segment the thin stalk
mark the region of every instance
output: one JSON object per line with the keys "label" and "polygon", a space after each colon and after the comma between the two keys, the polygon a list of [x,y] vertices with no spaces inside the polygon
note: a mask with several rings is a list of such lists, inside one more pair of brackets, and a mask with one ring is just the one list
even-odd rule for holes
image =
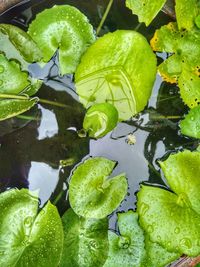
{"label": "thin stalk", "polygon": [[100,32],[102,28],[102,26],[103,26],[106,19],[109,13],[112,6],[114,0],[110,0],[103,16],[98,27],[96,32],[98,36]]}
{"label": "thin stalk", "polygon": [[45,99],[39,99],[40,104],[41,103],[48,104],[54,106],[65,108],[70,107],[67,105],[59,102],[53,101],[52,101]]}
{"label": "thin stalk", "polygon": [[0,94],[0,98],[7,99],[11,99],[24,100],[28,100],[29,98],[29,96],[27,95],[16,95],[4,94]]}
{"label": "thin stalk", "polygon": [[178,119],[182,119],[184,117],[182,116],[175,115],[173,116],[151,116],[151,119],[154,120],[161,120],[166,119],[173,120],[174,118],[174,120]]}

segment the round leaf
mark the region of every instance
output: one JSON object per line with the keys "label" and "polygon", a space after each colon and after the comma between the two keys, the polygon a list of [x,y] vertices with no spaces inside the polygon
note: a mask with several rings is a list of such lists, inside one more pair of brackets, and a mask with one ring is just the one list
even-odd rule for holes
{"label": "round leaf", "polygon": [[200,139],[200,105],[190,110],[189,114],[187,114],[184,120],[182,120],[180,124],[181,132],[183,134],[191,137],[198,138]]}
{"label": "round leaf", "polygon": [[108,179],[108,177],[111,173],[116,163],[110,160],[103,158],[90,158],[76,168],[71,178],[69,186],[69,198],[70,204],[74,211],[79,215],[88,218],[103,218],[112,213],[120,204],[126,195],[127,193],[127,183],[126,178],[124,174],[119,175],[113,178]]}
{"label": "round leaf", "polygon": [[108,103],[103,103],[105,104],[96,104],[89,108],[84,118],[83,125],[84,131],[85,129],[88,133],[90,137],[99,138],[104,136],[115,128],[117,124],[118,120],[118,112],[114,106]]}
{"label": "round leaf", "polygon": [[73,211],[72,209],[69,209],[64,215],[62,219],[63,223],[64,231],[64,247],[60,266],[63,267],[100,267],[104,264],[107,257],[108,251],[108,219],[95,220],[97,219],[86,219],[78,217]]}
{"label": "round leaf", "polygon": [[126,120],[130,118],[145,107],[150,96],[154,82],[156,73],[156,59],[146,39],[140,34],[133,31],[119,30],[113,33],[109,33],[98,39],[86,52],[82,58],[81,62],[77,69],[75,76],[76,86],[81,103],[87,108],[96,103],[103,103],[107,102],[114,105],[118,111],[120,120]]}
{"label": "round leaf", "polygon": [[28,32],[40,48],[43,54],[43,59],[46,63],[50,60],[55,53],[58,48],[59,50],[59,59],[61,74],[72,73],[76,70],[77,65],[79,64],[80,58],[87,48],[89,46],[95,41],[95,37],[93,31],[93,29],[85,15],[80,12],[79,10],[74,7],[68,5],[64,5],[58,6],[55,5],[53,8],[45,10],[37,15],[36,19],[30,24]]}

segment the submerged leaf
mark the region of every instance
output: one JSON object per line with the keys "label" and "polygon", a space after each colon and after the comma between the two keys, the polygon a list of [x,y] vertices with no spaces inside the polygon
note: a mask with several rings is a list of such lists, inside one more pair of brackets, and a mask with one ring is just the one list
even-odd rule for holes
{"label": "submerged leaf", "polygon": [[0,121],[6,120],[6,119],[14,117],[25,112],[26,111],[30,110],[38,101],[38,98],[35,97],[35,98],[24,100],[14,99],[10,99],[0,100]]}
{"label": "submerged leaf", "polygon": [[59,59],[61,74],[73,73],[76,69],[82,55],[85,51],[95,40],[93,29],[85,15],[80,12],[79,10],[74,7],[68,5],[64,5],[56,6],[56,4],[53,8],[45,10],[37,15],[36,19],[30,24],[28,32],[41,49],[43,54],[43,59],[46,63],[50,60],[57,50],[59,48]]}
{"label": "submerged leaf", "polygon": [[200,171],[200,152],[195,152],[185,151],[169,157],[165,162],[160,163],[166,177],[168,183],[175,194],[164,189],[143,185],[138,195],[138,201],[137,208],[140,218],[140,222],[145,231],[147,232],[150,237],[151,241],[158,243],[167,250],[191,256],[197,256],[200,252],[200,234],[199,230],[200,220],[200,201],[199,197],[200,183],[199,175]]}
{"label": "submerged leaf", "polygon": [[122,267],[120,266],[127,267],[138,267],[142,266],[142,262],[144,261],[146,255],[143,231],[138,224],[138,215],[132,211],[129,211],[125,213],[118,213],[118,223],[120,235],[118,235],[111,231],[109,231],[109,251],[108,258],[104,266],[105,267]]}
{"label": "submerged leaf", "polygon": [[102,104],[96,104],[89,108],[86,113],[83,123],[83,127],[85,131],[89,134],[90,137],[99,138],[104,136],[115,128],[117,124],[118,120],[118,112],[114,106],[108,103],[104,103]]}
{"label": "submerged leaf", "polygon": [[75,76],[76,86],[81,103],[87,108],[88,108],[95,103],[103,103],[107,102],[115,106],[118,111],[120,120],[125,120],[129,119],[138,112],[144,109],[150,96],[155,78],[156,72],[156,59],[146,39],[140,34],[133,31],[119,30],[113,33],[109,33],[98,39],[86,52],[82,58],[81,62],[77,69]]}
{"label": "submerged leaf", "polygon": [[108,219],[95,220],[97,219],[86,219],[79,217],[74,213],[72,209],[69,209],[64,215],[62,219],[63,223],[64,231],[64,247],[60,266],[63,267],[101,267],[105,262],[107,257],[108,251]]}
{"label": "submerged leaf", "polygon": [[105,158],[100,158],[91,158],[87,159],[84,163],[80,164],[74,171],[69,184],[69,198],[70,204],[74,211],[79,215],[88,218],[104,218],[108,215],[112,213],[120,204],[126,195],[127,193],[127,187],[128,187],[125,175],[121,174],[117,176],[112,178],[108,178],[116,164],[114,161],[109,160]]}
{"label": "submerged leaf", "polygon": [[182,120],[180,124],[181,132],[183,134],[191,137],[198,138],[200,139],[200,105],[194,108],[195,109],[190,110],[189,114],[187,114],[184,120]]}
{"label": "submerged leaf", "polygon": [[53,267],[57,267],[59,263],[61,255],[63,243],[63,233],[61,220],[56,208],[52,204],[48,203],[41,212],[37,216],[38,206],[38,198],[27,190],[23,189],[21,190],[11,190],[1,194],[0,197],[0,208],[1,212],[0,223],[0,266],[17,266],[15,267],[26,266],[34,267],[36,266],[44,267],[48,266]]}
{"label": "submerged leaf", "polygon": [[126,6],[130,9],[132,10],[133,14],[135,14],[138,16],[139,20],[139,22],[143,22],[148,26],[156,16],[165,4],[166,0],[155,0],[157,1],[149,0],[126,0]]}

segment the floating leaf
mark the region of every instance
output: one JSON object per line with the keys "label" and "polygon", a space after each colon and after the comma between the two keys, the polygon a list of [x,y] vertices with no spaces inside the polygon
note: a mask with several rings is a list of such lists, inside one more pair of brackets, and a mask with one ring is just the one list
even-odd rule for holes
{"label": "floating leaf", "polygon": [[199,76],[200,72],[200,32],[195,29],[189,31],[179,31],[176,23],[170,23],[162,27],[156,31],[154,36],[151,41],[151,45],[154,51],[174,53],[158,67],[158,69],[162,77],[167,81],[173,83],[178,83],[180,90],[181,96],[185,104],[186,104],[191,108],[197,106],[200,101],[200,89],[199,91],[200,80]]}
{"label": "floating leaf", "polygon": [[0,121],[6,120],[6,119],[14,117],[25,112],[26,111],[30,110],[38,101],[38,98],[34,98],[25,100],[14,99],[10,99],[0,100]]}
{"label": "floating leaf", "polygon": [[60,70],[62,75],[75,72],[76,68],[80,61],[81,56],[85,51],[95,40],[93,29],[85,15],[80,12],[79,10],[74,7],[67,5],[62,5],[60,6],[54,6],[53,8],[45,10],[37,15],[36,19],[33,21],[29,27],[29,31],[28,32],[41,49],[43,54],[43,59],[46,63],[50,60],[55,53],[58,48],[59,50],[59,56]]}
{"label": "floating leaf", "polygon": [[160,163],[166,177],[168,183],[175,194],[164,189],[143,185],[138,195],[138,201],[137,208],[140,218],[140,222],[145,231],[147,232],[150,237],[151,241],[158,243],[166,249],[170,251],[177,252],[181,254],[185,254],[191,256],[197,256],[200,252],[200,234],[199,230],[200,220],[200,200],[199,196],[200,184],[200,179],[198,179],[198,175],[200,172],[200,152],[195,152],[185,151],[169,157],[165,162]]}
{"label": "floating leaf", "polygon": [[1,212],[0,225],[0,266],[37,266],[44,267],[48,266],[53,267],[57,267],[59,263],[61,255],[63,243],[63,233],[61,220],[57,211],[56,207],[49,203],[45,206],[41,212],[37,215],[38,205],[38,198],[27,190],[23,189],[21,190],[11,190],[1,194],[0,197],[0,208]]}
{"label": "floating leaf", "polygon": [[126,0],[126,6],[130,9],[132,10],[133,14],[135,14],[138,16],[139,22],[143,22],[148,26],[156,16],[162,8],[166,1],[167,0],[155,0],[157,1],[149,0]]}
{"label": "floating leaf", "polygon": [[86,219],[79,217],[74,213],[72,209],[69,209],[64,215],[62,219],[64,228],[64,248],[60,266],[63,267],[99,267],[103,266],[106,260],[108,252],[108,219],[95,220],[97,219]]}
{"label": "floating leaf", "polygon": [[138,224],[138,215],[132,211],[129,211],[125,213],[118,213],[118,223],[120,235],[118,235],[111,231],[109,231],[109,251],[108,258],[104,266],[105,267],[122,267],[120,266],[127,267],[138,267],[142,266],[142,262],[144,261],[146,255],[143,231]]}
{"label": "floating leaf", "polygon": [[81,62],[77,69],[75,76],[77,90],[81,103],[87,108],[96,103],[103,103],[107,102],[115,106],[119,113],[119,120],[125,120],[129,119],[134,115],[145,107],[150,96],[155,78],[156,70],[156,58],[145,38],[140,34],[133,31],[119,30],[113,33],[109,33],[98,39],[86,52],[82,58]]}
{"label": "floating leaf", "polygon": [[190,110],[189,114],[187,114],[184,120],[182,120],[180,124],[181,132],[183,134],[191,137],[198,138],[200,139],[200,105],[194,108],[195,109]]}
{"label": "floating leaf", "polygon": [[105,158],[100,158],[90,158],[76,168],[71,178],[69,186],[69,196],[70,204],[74,211],[79,215],[88,218],[104,218],[108,215],[112,213],[120,204],[126,195],[127,193],[127,183],[125,175],[121,174],[115,177],[108,179],[108,177],[111,173],[116,164],[114,161],[109,160]]}
{"label": "floating leaf", "polygon": [[104,136],[115,128],[117,124],[118,120],[118,112],[114,106],[108,103],[104,103],[102,104],[96,104],[89,108],[87,112],[86,113],[83,123],[83,127],[88,133],[90,137],[99,138]]}

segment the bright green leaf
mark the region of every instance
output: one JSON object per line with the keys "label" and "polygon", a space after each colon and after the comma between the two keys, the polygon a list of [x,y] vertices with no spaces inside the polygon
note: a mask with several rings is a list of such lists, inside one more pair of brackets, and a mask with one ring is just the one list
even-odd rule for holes
{"label": "bright green leaf", "polygon": [[117,176],[112,178],[108,178],[116,164],[114,161],[109,160],[105,158],[100,158],[90,158],[76,168],[71,178],[69,186],[69,198],[70,204],[74,211],[79,215],[88,218],[104,218],[108,215],[112,213],[120,204],[126,195],[127,193],[127,187],[128,187],[126,178],[124,174],[121,174]]}
{"label": "bright green leaf", "polygon": [[126,0],[126,6],[130,9],[132,10],[133,14],[135,14],[138,16],[139,22],[143,22],[148,26],[156,16],[162,8],[166,1],[166,0],[144,0]]}
{"label": "bright green leaf", "polygon": [[0,100],[0,121],[2,121],[12,117],[14,117],[25,112],[26,111],[30,110],[38,101],[38,98],[31,98],[33,99],[22,100],[14,99],[10,99]]}
{"label": "bright green leaf", "polygon": [[21,190],[11,190],[1,194],[0,197],[0,208],[1,212],[0,223],[0,266],[8,267],[13,266],[20,267],[24,266],[37,267],[44,267],[48,266],[53,267],[57,267],[59,263],[61,255],[63,243],[63,232],[61,220],[56,208],[56,207],[49,203],[45,206],[41,212],[37,215],[38,207],[38,198],[27,190],[23,189]]}
{"label": "bright green leaf", "polygon": [[118,111],[120,120],[125,120],[129,119],[138,112],[144,109],[151,94],[156,72],[156,59],[146,39],[139,33],[132,31],[119,30],[113,33],[109,33],[98,39],[86,52],[82,58],[81,62],[77,69],[75,76],[76,86],[81,103],[87,108],[96,103],[103,103],[107,102],[114,105]]}
{"label": "bright green leaf", "polygon": [[198,138],[200,139],[200,105],[194,108],[195,109],[190,110],[189,114],[187,114],[184,120],[182,120],[180,124],[181,132],[183,134],[191,137]]}
{"label": "bright green leaf", "polygon": [[118,235],[111,231],[109,231],[109,251],[108,258],[104,266],[105,267],[122,267],[120,266],[127,267],[138,267],[142,266],[142,262],[143,262],[146,255],[143,231],[138,224],[138,215],[132,211],[129,211],[125,213],[118,213],[118,223],[120,235]]}
{"label": "bright green leaf", "polygon": [[104,264],[107,257],[108,251],[108,219],[95,220],[97,219],[86,219],[79,217],[70,208],[64,215],[62,219],[63,223],[64,231],[64,246],[62,258],[60,266],[63,267],[100,267]]}
{"label": "bright green leaf", "polygon": [[114,106],[108,103],[104,103],[102,104],[96,104],[89,108],[86,113],[83,123],[83,127],[85,131],[89,134],[90,137],[98,138],[102,137],[111,131],[116,127],[118,120],[118,112]]}
{"label": "bright green leaf", "polygon": [[40,48],[43,54],[43,60],[47,63],[59,48],[59,56],[60,70],[62,75],[75,72],[76,68],[80,61],[81,56],[85,51],[95,40],[93,29],[85,15],[80,12],[79,10],[74,7],[68,5],[64,5],[58,6],[55,5],[53,8],[45,10],[37,15],[36,19],[30,24],[28,32]]}

